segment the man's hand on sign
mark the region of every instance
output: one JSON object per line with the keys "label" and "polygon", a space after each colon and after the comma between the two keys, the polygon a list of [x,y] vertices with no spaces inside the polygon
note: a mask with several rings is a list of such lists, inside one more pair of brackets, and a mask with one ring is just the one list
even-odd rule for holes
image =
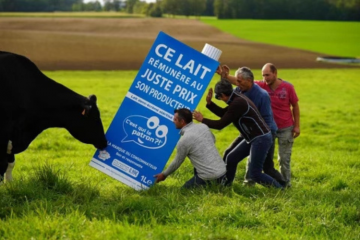
{"label": "man's hand on sign", "polygon": [[220,75],[221,75],[222,71],[222,69],[221,65],[219,65],[216,71],[217,74]]}
{"label": "man's hand on sign", "polygon": [[202,122],[203,118],[203,115],[199,112],[195,110],[193,112],[193,119],[198,120],[196,121]]}
{"label": "man's hand on sign", "polygon": [[229,74],[230,70],[230,69],[227,65],[222,65],[221,68],[221,74],[220,74],[222,78],[228,79],[227,78]]}
{"label": "man's hand on sign", "polygon": [[157,174],[152,177],[155,177],[156,179],[155,183],[158,183],[165,180],[166,178],[166,176],[162,173],[158,174]]}
{"label": "man's hand on sign", "polygon": [[214,89],[210,88],[207,95],[206,100],[208,106],[211,102],[213,94],[213,90]]}

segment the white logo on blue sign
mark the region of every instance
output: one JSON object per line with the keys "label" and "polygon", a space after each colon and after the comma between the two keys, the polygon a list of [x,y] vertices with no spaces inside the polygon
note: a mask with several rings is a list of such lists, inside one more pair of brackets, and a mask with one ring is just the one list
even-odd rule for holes
{"label": "white logo on blue sign", "polygon": [[168,131],[168,126],[160,124],[160,120],[157,116],[153,116],[149,118],[143,116],[135,115],[134,116],[130,116],[125,119],[123,123],[123,129],[126,135],[122,140],[121,143],[129,142],[133,142],[145,148],[152,149],[157,149],[162,147],[166,144]]}

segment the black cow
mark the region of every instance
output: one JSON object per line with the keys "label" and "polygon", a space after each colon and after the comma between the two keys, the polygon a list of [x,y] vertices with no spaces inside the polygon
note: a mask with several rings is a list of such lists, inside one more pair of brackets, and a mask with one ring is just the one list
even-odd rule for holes
{"label": "black cow", "polygon": [[99,110],[96,104],[96,96],[93,95],[88,98],[82,96],[47,77],[39,70],[35,64],[25,57],[13,53],[3,52],[0,51],[0,182],[1,182],[9,164],[12,168],[15,159],[13,155],[24,151],[35,138],[45,129],[54,127],[65,128],[75,138],[84,143],[92,144],[99,149],[104,149],[107,145]]}

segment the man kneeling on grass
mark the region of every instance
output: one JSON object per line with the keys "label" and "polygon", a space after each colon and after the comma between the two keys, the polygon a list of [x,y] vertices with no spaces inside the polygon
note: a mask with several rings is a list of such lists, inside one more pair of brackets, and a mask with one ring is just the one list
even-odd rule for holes
{"label": "man kneeling on grass", "polygon": [[184,161],[187,156],[194,167],[194,176],[183,185],[183,188],[190,188],[212,184],[224,184],[226,180],[226,166],[215,146],[215,137],[207,126],[201,123],[195,125],[192,121],[192,114],[190,110],[183,108],[173,111],[175,112],[173,121],[177,129],[181,129],[180,133],[182,136],[177,144],[177,153],[175,158],[166,170],[154,176],[156,179],[156,183],[163,181],[172,173],[177,170]]}

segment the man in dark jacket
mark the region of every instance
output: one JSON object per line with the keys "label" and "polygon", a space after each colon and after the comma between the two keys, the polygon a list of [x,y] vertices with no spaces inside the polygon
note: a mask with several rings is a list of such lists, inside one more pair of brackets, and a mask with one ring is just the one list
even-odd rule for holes
{"label": "man in dark jacket", "polygon": [[232,86],[227,80],[220,80],[215,86],[215,98],[224,101],[229,105],[223,109],[211,101],[212,95],[210,91],[207,97],[207,108],[221,119],[217,120],[205,119],[200,112],[194,111],[193,116],[196,120],[205,124],[210,128],[219,130],[233,123],[240,133],[240,136],[235,139],[230,148],[229,152],[225,158],[227,173],[228,184],[232,183],[235,177],[237,165],[240,161],[250,155],[248,167],[249,177],[257,183],[267,186],[273,186],[277,188],[283,187],[274,179],[266,174],[262,173],[264,161],[269,150],[272,144],[272,138],[270,129],[267,125],[252,101],[244,95],[233,90]]}

